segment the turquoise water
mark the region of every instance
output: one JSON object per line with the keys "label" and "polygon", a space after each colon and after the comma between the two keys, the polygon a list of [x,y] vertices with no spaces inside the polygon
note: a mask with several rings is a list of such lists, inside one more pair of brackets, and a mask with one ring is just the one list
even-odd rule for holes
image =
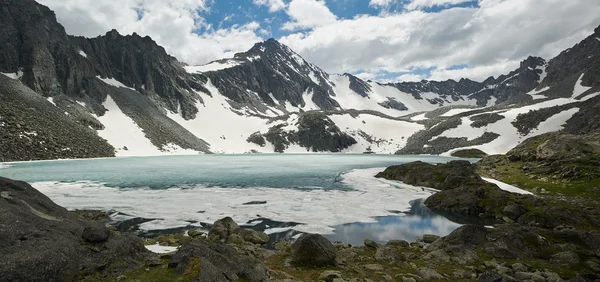
{"label": "turquoise water", "polygon": [[[154,234],[170,230],[201,229],[221,218],[231,215],[237,223],[258,226],[273,236],[290,236],[303,232],[328,234],[329,238],[355,244],[362,242],[363,237],[381,241],[392,239],[412,240],[425,233],[446,235],[460,225],[433,213],[415,214],[413,203],[434,193],[432,189],[411,186],[398,182],[374,178],[375,174],[388,166],[420,160],[431,163],[442,163],[455,159],[435,156],[366,155],[324,154],[258,154],[254,155],[210,155],[143,157],[9,163],[0,164],[0,176],[26,181],[59,204],[69,209],[99,209],[113,212],[113,221],[140,222],[135,226],[141,234]],[[256,205],[246,205],[250,202],[261,202]]]}
{"label": "turquoise water", "polygon": [[450,158],[435,156],[362,155],[320,154],[283,155],[279,154],[258,154],[254,155],[213,155],[141,157],[31,162],[10,163],[8,168],[0,169],[0,176],[31,182],[52,181],[68,182],[83,181],[100,182],[109,187],[132,188],[148,187],[154,189],[162,189],[184,185],[198,185],[228,187],[255,187],[341,189],[347,188],[336,179],[340,174],[353,169],[383,167],[420,160],[432,163],[448,162]]}

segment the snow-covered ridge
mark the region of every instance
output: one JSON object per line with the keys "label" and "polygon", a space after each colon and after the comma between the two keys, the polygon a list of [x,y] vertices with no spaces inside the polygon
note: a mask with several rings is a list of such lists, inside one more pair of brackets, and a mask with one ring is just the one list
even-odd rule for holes
{"label": "snow-covered ridge", "polygon": [[212,62],[204,65],[196,66],[184,66],[185,70],[189,73],[202,73],[212,71],[216,71],[226,69],[240,65],[243,63],[239,61],[234,59],[228,59],[224,60],[221,60]]}

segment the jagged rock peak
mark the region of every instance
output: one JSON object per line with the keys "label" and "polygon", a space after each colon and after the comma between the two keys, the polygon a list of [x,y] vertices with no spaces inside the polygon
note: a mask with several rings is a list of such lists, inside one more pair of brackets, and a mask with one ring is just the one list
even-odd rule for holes
{"label": "jagged rock peak", "polygon": [[543,58],[539,57],[537,57],[529,56],[528,58],[524,60],[520,63],[520,67],[521,69],[530,67],[534,69],[539,66],[542,66],[546,64],[546,62]]}

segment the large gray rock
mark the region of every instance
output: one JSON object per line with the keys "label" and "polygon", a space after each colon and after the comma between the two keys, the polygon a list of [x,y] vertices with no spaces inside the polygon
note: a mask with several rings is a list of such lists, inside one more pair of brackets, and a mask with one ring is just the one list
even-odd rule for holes
{"label": "large gray rock", "polygon": [[428,234],[424,234],[422,240],[425,243],[430,244],[434,242],[440,238],[440,236],[436,235]]}
{"label": "large gray rock", "polygon": [[142,266],[157,257],[145,248],[139,238],[131,234],[113,234],[108,236],[104,227],[97,223],[85,220],[57,205],[48,198],[26,183],[0,178],[0,232],[0,281],[71,281],[83,275],[108,274],[112,275],[125,272]]}
{"label": "large gray rock", "polygon": [[565,264],[578,264],[580,261],[580,257],[575,252],[569,251],[564,251],[566,252],[562,252],[552,255],[550,259],[554,262]]}
{"label": "large gray rock", "polygon": [[336,255],[335,248],[331,242],[320,234],[304,234],[297,239],[292,245],[291,252],[292,261],[296,263],[315,266],[322,266],[335,265],[336,261]]}
{"label": "large gray rock", "polygon": [[441,275],[434,269],[426,267],[421,267],[416,270],[418,276],[419,275],[422,279],[426,280],[441,279],[445,278]]}
{"label": "large gray rock", "polygon": [[256,282],[266,281],[267,277],[267,269],[259,260],[239,254],[236,250],[225,245],[213,244],[202,241],[192,241],[192,242],[182,246],[171,259],[168,266],[181,274],[191,271],[198,271],[196,278],[193,281],[203,282],[208,281],[220,282],[234,280],[240,278],[246,279],[247,281]]}
{"label": "large gray rock", "polygon": [[218,236],[218,238],[223,239],[227,239],[232,234],[233,234],[240,229],[239,225],[230,217],[226,217],[224,218],[216,221],[213,225],[209,231],[209,236]]}
{"label": "large gray rock", "polygon": [[259,244],[261,245],[266,244],[269,242],[269,238],[267,234],[263,232],[260,232],[255,230],[243,228],[238,228],[240,229],[234,230],[234,233],[239,235],[247,242],[249,242],[255,244]]}
{"label": "large gray rock", "polygon": [[87,242],[95,243],[107,241],[110,235],[110,230],[108,230],[108,228],[101,226],[87,226],[83,231],[82,238]]}
{"label": "large gray rock", "polygon": [[517,221],[519,217],[528,212],[528,208],[525,206],[521,204],[511,204],[506,206],[503,210],[503,214],[507,216],[514,221]]}
{"label": "large gray rock", "polygon": [[478,279],[479,282],[501,282],[503,277],[499,274],[493,271],[489,271],[491,272],[487,272],[480,275]]}

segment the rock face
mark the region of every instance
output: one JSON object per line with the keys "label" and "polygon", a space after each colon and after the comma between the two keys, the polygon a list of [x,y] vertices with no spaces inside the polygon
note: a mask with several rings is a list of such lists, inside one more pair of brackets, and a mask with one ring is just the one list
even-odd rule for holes
{"label": "rock face", "polygon": [[[171,144],[202,152],[208,152],[208,144],[192,134],[165,115],[165,109],[181,113],[184,118],[193,118],[198,110],[194,104],[201,99],[196,92],[207,92],[202,85],[207,79],[199,75],[188,74],[177,60],[167,54],[164,50],[148,37],[143,38],[137,35],[123,36],[114,31],[93,39],[75,38],[67,35],[52,11],[32,0],[15,1],[1,0],[0,5],[0,16],[3,20],[0,26],[0,38],[5,43],[0,48],[0,73],[15,74],[16,79],[0,89],[0,96],[23,96],[25,86],[42,96],[52,99],[54,106],[47,102],[45,108],[54,107],[63,117],[50,118],[44,110],[42,118],[55,121],[42,139],[33,142],[44,151],[25,157],[16,152],[7,152],[8,160],[19,160],[94,157],[106,157],[114,155],[114,150],[89,129],[100,130],[105,128],[95,117],[105,115],[106,109],[103,105],[109,94],[124,113],[133,119],[155,146],[162,149]],[[37,128],[36,118],[13,112],[13,103],[3,103],[6,108],[0,108],[0,117],[10,120],[1,126],[11,131],[22,131],[23,126],[34,127],[32,132],[45,131]],[[10,141],[14,151],[29,151],[28,142],[19,142],[19,134],[13,134]],[[115,79],[136,90],[108,85],[98,78]],[[70,143],[70,148],[63,147],[60,140],[73,135],[79,140]],[[61,130],[74,130],[69,134],[59,134]],[[9,79],[2,75],[2,81]],[[60,122],[67,119],[71,122]],[[82,129],[88,132],[81,133]]]}
{"label": "rock face", "polygon": [[[219,90],[225,96],[240,104],[249,104],[255,108],[261,110],[261,104],[265,103],[274,106],[283,105],[287,102],[294,106],[304,106],[306,101],[302,97],[308,92],[312,93],[312,101],[322,109],[327,110],[339,108],[339,104],[330,97],[335,95],[327,73],[306,61],[286,46],[272,39],[256,44],[248,51],[236,54],[232,60],[245,63],[216,72],[206,72],[205,74]],[[259,99],[248,91],[258,94]],[[276,101],[269,96],[271,92]]]}
{"label": "rock face", "polygon": [[441,164],[433,165],[419,161],[415,162],[386,168],[383,172],[378,173],[375,177],[401,181],[407,184],[412,185],[429,187],[441,190],[447,190],[457,188],[460,186],[471,185],[485,186],[488,183],[481,179],[476,172],[476,166],[467,161],[451,161],[445,164]]}
{"label": "rock face", "polygon": [[0,258],[0,281],[71,281],[82,275],[102,276],[125,272],[142,266],[154,257],[143,245],[140,239],[131,234],[111,234],[105,227],[94,222],[83,220],[53,202],[26,183],[0,178],[0,223]]}
{"label": "rock face", "polygon": [[242,279],[253,282],[261,282],[267,280],[267,268],[259,261],[250,257],[241,255],[235,250],[227,246],[216,244],[211,244],[201,241],[194,241],[181,247],[171,259],[169,263],[169,267],[174,269],[178,274],[191,273],[195,278],[191,281],[206,282],[225,282],[233,280]]}
{"label": "rock face", "polygon": [[[317,152],[322,151],[339,152],[357,143],[355,139],[344,132],[325,114],[318,112],[306,112],[299,115],[298,120],[296,124],[297,130],[284,131],[284,124],[271,127],[267,133],[263,134],[266,140],[273,144],[275,152],[282,152],[292,144],[297,144],[307,149],[307,151]],[[257,135],[255,132],[251,137],[255,140]]]}
{"label": "rock face", "polygon": [[334,265],[336,262],[336,255],[335,248],[331,242],[321,235],[317,234],[304,234],[298,238],[291,248],[291,253],[292,261],[299,264],[315,266],[319,267],[322,266]]}
{"label": "rock face", "polygon": [[26,160],[70,158],[114,157],[114,148],[96,134],[93,130],[71,119],[41,96],[17,81],[0,75],[0,148],[0,162]]}
{"label": "rock face", "polygon": [[442,191],[436,193],[425,200],[424,204],[431,209],[440,211],[473,216],[501,218],[505,209],[510,215],[513,210],[507,205],[535,206],[544,204],[532,195],[521,195],[503,191],[494,184],[485,181],[476,173],[477,166],[467,161],[452,161],[445,164],[439,164],[433,165],[419,161],[390,167],[374,176],[391,180],[398,180],[410,185],[422,186],[434,188]]}
{"label": "rock face", "polygon": [[464,158],[482,158],[488,155],[484,152],[478,149],[466,149],[464,150],[459,150],[452,152],[451,156],[455,157]]}

